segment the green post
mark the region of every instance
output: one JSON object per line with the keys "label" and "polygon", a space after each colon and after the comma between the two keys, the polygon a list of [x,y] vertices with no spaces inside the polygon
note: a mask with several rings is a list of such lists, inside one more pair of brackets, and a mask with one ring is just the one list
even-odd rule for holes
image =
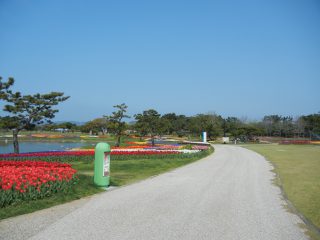
{"label": "green post", "polygon": [[110,155],[111,151],[110,149],[110,145],[106,143],[98,143],[95,148],[94,172],[94,184],[101,187],[105,187],[109,186],[110,182]]}

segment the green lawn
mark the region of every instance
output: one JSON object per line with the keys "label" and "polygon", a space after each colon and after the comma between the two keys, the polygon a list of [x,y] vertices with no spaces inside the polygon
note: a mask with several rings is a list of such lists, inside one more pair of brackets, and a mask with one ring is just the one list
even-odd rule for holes
{"label": "green lawn", "polygon": [[[185,157],[182,158],[174,155],[169,155],[165,158],[157,158],[157,156],[150,156],[150,159],[138,159],[116,160],[111,161],[111,185],[116,186],[120,186],[132,183],[146,178],[152,176],[165,172],[170,170],[187,164],[193,162],[206,156],[213,152],[211,148],[210,151],[206,151],[199,153],[189,155],[192,156],[187,158],[188,154],[184,155]],[[74,168],[78,170],[82,174],[93,176],[93,162],[78,162],[76,163],[72,163]]]}
{"label": "green lawn", "polygon": [[[212,149],[198,153],[189,155],[187,154],[177,156],[173,154],[163,158],[157,158],[157,156],[150,156],[150,159],[143,158],[141,159],[130,159],[126,158],[125,160],[117,159],[111,160],[111,185],[116,186],[120,186],[132,183],[170,170],[198,160],[212,153],[214,149]],[[76,162],[71,162],[74,168],[78,170],[79,182],[68,194],[59,193],[54,195],[54,196],[28,202],[20,202],[0,209],[0,220],[10,217],[32,212],[74,200],[100,192],[104,190],[93,185],[93,161],[80,161]]]}
{"label": "green lawn", "polygon": [[245,147],[261,154],[274,164],[276,173],[279,175],[281,184],[287,197],[293,204],[298,211],[302,214],[320,230],[320,146],[310,145],[277,145],[271,144],[269,145],[245,145]]}

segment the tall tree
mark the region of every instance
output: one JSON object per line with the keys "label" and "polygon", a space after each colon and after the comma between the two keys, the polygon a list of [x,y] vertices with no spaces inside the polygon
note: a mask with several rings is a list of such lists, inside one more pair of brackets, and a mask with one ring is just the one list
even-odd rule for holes
{"label": "tall tree", "polygon": [[138,114],[134,115],[135,118],[137,122],[136,123],[136,128],[139,132],[143,132],[150,135],[153,147],[155,144],[154,139],[155,135],[159,134],[160,130],[161,132],[162,125],[160,117],[160,115],[157,111],[153,109],[148,109],[150,110],[144,110],[142,114]]}
{"label": "tall tree", "polygon": [[166,125],[167,125],[166,131],[167,129],[167,134],[176,134],[180,137],[186,134],[187,130],[187,117],[184,115],[177,115],[174,113],[168,113],[163,115],[162,114],[161,120],[165,120],[163,121],[167,123]]}
{"label": "tall tree", "polygon": [[169,113],[162,115],[161,119],[166,120],[167,120],[168,124],[167,129],[167,133],[169,134],[173,134],[176,130],[176,128],[175,123],[177,119],[177,115],[174,113]]}
{"label": "tall tree", "polygon": [[84,132],[89,132],[99,134],[97,133],[102,132],[104,135],[107,131],[107,122],[106,118],[98,118],[96,119],[95,119],[86,123],[82,126],[81,125],[81,130]]}
{"label": "tall tree", "polygon": [[115,134],[116,136],[116,146],[120,146],[121,138],[121,137],[126,129],[126,123],[122,120],[125,118],[129,118],[131,117],[125,114],[127,111],[128,106],[124,103],[121,103],[123,104],[112,106],[118,110],[111,113],[113,114],[109,116],[104,116],[107,120],[109,128],[109,130]]}
{"label": "tall tree", "polygon": [[238,118],[234,117],[228,117],[226,120],[227,132],[229,132],[233,137],[237,138],[243,134],[243,125],[244,125]]}
{"label": "tall tree", "polygon": [[55,115],[59,110],[51,108],[68,99],[70,96],[64,96],[64,93],[60,92],[53,92],[46,94],[23,95],[19,92],[14,92],[8,88],[14,84],[14,79],[10,78],[7,83],[2,83],[0,78],[0,86],[1,92],[0,97],[8,103],[4,107],[4,111],[8,112],[10,116],[5,116],[6,120],[3,124],[7,127],[12,130],[13,138],[14,152],[19,153],[18,133],[23,129],[29,130],[34,128],[38,124],[42,124],[46,122],[50,123],[50,120],[55,117]]}
{"label": "tall tree", "polygon": [[294,132],[295,136],[300,137],[305,137],[305,133],[306,123],[302,116],[299,117],[298,116],[294,122]]}
{"label": "tall tree", "polygon": [[318,138],[320,134],[320,113],[317,114],[311,114],[306,116],[302,116],[303,121],[304,119],[305,125],[305,130],[310,137],[311,139],[315,133],[318,136],[315,138]]}
{"label": "tall tree", "polygon": [[283,116],[281,120],[282,130],[282,135],[280,136],[288,137],[292,137],[294,134],[294,126],[293,117],[289,116],[284,116],[284,118]]}
{"label": "tall tree", "polygon": [[207,134],[209,139],[212,140],[216,139],[219,135],[220,137],[223,131],[223,119],[221,116],[214,113],[210,113],[206,115],[209,120],[209,124],[207,128]]}
{"label": "tall tree", "polygon": [[282,116],[276,115],[266,115],[268,116],[264,116],[263,121],[264,126],[266,131],[269,136],[281,136],[282,132]]}
{"label": "tall tree", "polygon": [[188,124],[189,131],[193,133],[198,135],[202,133],[200,132],[206,131],[207,135],[210,140],[213,140],[220,135],[223,131],[222,126],[223,128],[223,118],[220,116],[214,113],[210,113],[208,114],[199,114],[190,118],[190,120]]}

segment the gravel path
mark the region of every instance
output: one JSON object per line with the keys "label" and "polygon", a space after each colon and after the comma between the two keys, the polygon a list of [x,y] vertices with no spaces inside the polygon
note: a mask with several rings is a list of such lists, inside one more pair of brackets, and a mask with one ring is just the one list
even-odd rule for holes
{"label": "gravel path", "polygon": [[[281,198],[280,189],[272,184],[274,175],[271,171],[272,167],[263,157],[251,151],[239,147],[227,145],[217,145],[215,154],[197,162],[175,170],[144,181],[95,196],[79,204],[62,215],[57,215],[55,210],[45,210],[40,213],[30,214],[10,219],[0,222],[0,229],[2,238],[19,239],[45,239],[73,239],[150,240],[191,239],[256,240],[280,240],[308,239],[297,225],[303,223],[297,216],[286,211],[284,207],[285,203]],[[39,215],[44,218],[42,227],[35,225],[41,221]],[[65,206],[59,206],[61,213]]]}

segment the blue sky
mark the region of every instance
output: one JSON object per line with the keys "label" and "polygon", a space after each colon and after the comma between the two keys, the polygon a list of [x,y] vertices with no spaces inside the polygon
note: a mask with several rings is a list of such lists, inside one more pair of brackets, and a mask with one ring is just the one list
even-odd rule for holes
{"label": "blue sky", "polygon": [[199,113],[215,112],[224,116],[248,117],[250,119],[261,119],[264,115],[275,114],[295,116],[320,112],[320,2],[316,0],[301,1],[289,0],[198,1],[102,1],[58,0],[52,1],[0,0],[0,75],[5,79],[12,75],[16,81],[14,89],[26,93],[61,91],[72,98],[58,106],[60,111],[54,120],[67,120],[84,121],[110,114],[115,104],[126,103],[131,115],[153,107],[161,113],[175,112],[179,114],[192,115]]}

